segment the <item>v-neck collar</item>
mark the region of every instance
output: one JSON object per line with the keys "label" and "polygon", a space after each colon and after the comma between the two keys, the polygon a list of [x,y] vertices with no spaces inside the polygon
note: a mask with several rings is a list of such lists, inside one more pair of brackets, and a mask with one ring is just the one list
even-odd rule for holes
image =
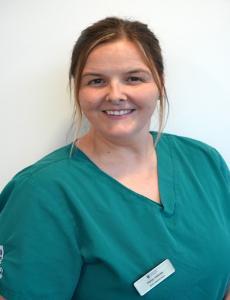
{"label": "v-neck collar", "polygon": [[[147,197],[138,193],[127,187],[105,172],[99,167],[80,149],[74,144],[73,156],[80,157],[87,161],[98,170],[104,174],[108,178],[110,178],[125,189],[145,199],[162,208],[162,212],[168,216],[173,215],[175,210],[175,201],[176,197],[175,186],[175,178],[173,162],[172,153],[172,148],[169,141],[168,136],[163,133],[156,147],[157,162],[159,191],[160,195],[161,203],[159,204],[155,202]],[[155,132],[150,132],[152,136],[155,142],[157,136],[157,132],[153,131]]]}
{"label": "v-neck collar", "polygon": [[[174,214],[176,201],[175,178],[175,173],[173,161],[173,146],[170,142],[168,134],[162,134],[158,144],[156,146],[157,159],[158,167],[158,181],[160,193],[161,201],[164,209],[164,213],[170,216]],[[158,134],[155,132],[151,132],[154,138]]]}

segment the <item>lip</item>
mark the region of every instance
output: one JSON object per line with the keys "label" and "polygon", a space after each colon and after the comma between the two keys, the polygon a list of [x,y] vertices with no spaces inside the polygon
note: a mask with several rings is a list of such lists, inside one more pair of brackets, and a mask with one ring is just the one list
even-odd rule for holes
{"label": "lip", "polygon": [[[129,117],[132,113],[136,111],[136,109],[133,109],[130,108],[126,109],[107,109],[102,111],[107,118],[115,120],[119,119],[123,119]],[[130,112],[126,114],[120,115],[116,115],[108,114],[104,111],[122,111],[125,110],[130,110]]]}
{"label": "lip", "polygon": [[101,110],[104,112],[105,111],[115,111],[128,110],[136,110],[133,108],[123,108],[115,109],[111,109],[107,108],[109,109],[105,109]]}

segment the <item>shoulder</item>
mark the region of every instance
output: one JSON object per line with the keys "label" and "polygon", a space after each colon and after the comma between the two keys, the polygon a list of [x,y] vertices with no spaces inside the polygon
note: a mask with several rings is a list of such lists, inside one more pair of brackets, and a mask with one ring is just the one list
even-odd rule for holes
{"label": "shoulder", "polygon": [[27,199],[34,199],[39,197],[39,195],[41,199],[45,199],[54,198],[55,194],[57,199],[64,185],[68,185],[69,177],[71,173],[71,168],[73,168],[73,160],[71,156],[71,152],[72,144],[67,145],[59,148],[51,152],[32,164],[28,166],[16,173],[13,177],[6,185],[3,189],[0,194],[0,210],[11,198],[24,199],[23,202]]}
{"label": "shoulder", "polygon": [[213,151],[214,148],[210,145],[202,141],[192,138],[169,133],[162,133],[161,137],[161,141],[172,145],[175,147],[180,148],[184,150],[191,151],[202,151],[206,152]]}
{"label": "shoulder", "polygon": [[39,160],[17,172],[13,178],[15,180],[22,179],[26,179],[32,177],[39,176],[40,173],[52,172],[55,174],[56,171],[62,167],[62,171],[64,166],[68,165],[68,161],[70,160],[70,156],[71,144],[68,144],[68,145],[58,148],[51,152],[47,154],[43,157],[39,159]]}
{"label": "shoulder", "polygon": [[212,146],[202,141],[192,138],[178,135],[169,133],[162,133],[160,140],[160,142],[164,144],[168,144],[170,146],[175,150],[178,152],[191,155],[195,154],[198,159],[200,158],[200,154],[202,156],[209,156],[216,160],[217,159],[218,161],[221,156],[221,154]]}
{"label": "shoulder", "polygon": [[173,160],[180,163],[185,165],[189,165],[193,168],[198,171],[202,169],[204,171],[209,171],[218,172],[229,182],[230,175],[228,166],[224,159],[217,149],[210,145],[202,141],[188,137],[167,133],[163,133],[160,139],[159,143],[163,144],[168,146],[172,155]]}

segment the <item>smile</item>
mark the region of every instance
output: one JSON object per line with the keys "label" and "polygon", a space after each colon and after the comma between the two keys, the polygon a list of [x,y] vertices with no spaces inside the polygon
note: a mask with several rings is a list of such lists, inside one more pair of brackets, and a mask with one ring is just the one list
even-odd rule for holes
{"label": "smile", "polygon": [[133,109],[128,109],[126,110],[110,110],[102,111],[105,113],[109,115],[113,115],[118,116],[125,115],[129,114],[135,110]]}

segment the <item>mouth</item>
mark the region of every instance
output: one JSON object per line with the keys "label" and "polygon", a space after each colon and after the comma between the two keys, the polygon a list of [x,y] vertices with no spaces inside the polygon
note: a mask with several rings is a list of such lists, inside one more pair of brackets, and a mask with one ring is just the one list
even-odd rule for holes
{"label": "mouth", "polygon": [[135,112],[135,109],[124,109],[122,110],[103,110],[103,113],[107,114],[105,115],[114,116],[122,116],[131,114],[134,110]]}

